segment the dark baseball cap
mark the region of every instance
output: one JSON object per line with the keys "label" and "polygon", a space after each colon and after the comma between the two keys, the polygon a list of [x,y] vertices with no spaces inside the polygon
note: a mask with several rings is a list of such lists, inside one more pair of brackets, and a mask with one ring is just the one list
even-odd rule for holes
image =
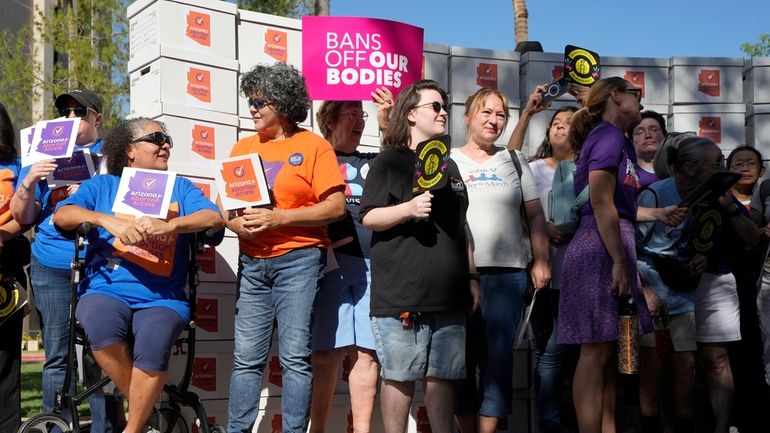
{"label": "dark baseball cap", "polygon": [[61,94],[56,97],[54,104],[56,108],[61,108],[60,106],[66,98],[68,96],[74,99],[85,107],[92,109],[98,113],[102,113],[102,100],[96,93],[84,88],[75,88],[77,89],[72,89],[66,93]]}

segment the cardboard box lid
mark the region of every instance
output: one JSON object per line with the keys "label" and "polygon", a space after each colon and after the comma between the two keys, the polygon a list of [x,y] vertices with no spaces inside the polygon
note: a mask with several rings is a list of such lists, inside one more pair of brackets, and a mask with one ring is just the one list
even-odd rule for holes
{"label": "cardboard box lid", "polygon": [[213,67],[235,71],[239,71],[239,64],[237,60],[217,56],[161,44],[159,47],[159,52],[157,58],[153,52],[152,56],[138,56],[127,62],[127,70],[133,72],[155,61],[160,58],[167,58],[192,63],[201,64],[209,67]]}
{"label": "cardboard box lid", "polygon": [[679,66],[700,66],[704,67],[723,66],[738,66],[743,67],[744,63],[744,59],[739,57],[671,57],[670,62],[670,67]]}
{"label": "cardboard box lid", "polygon": [[670,114],[697,114],[724,113],[745,114],[746,110],[746,105],[739,103],[732,104],[699,104],[677,105],[672,105],[670,108]]}
{"label": "cardboard box lid", "polygon": [[423,51],[432,53],[448,55],[450,51],[450,46],[441,44],[429,43],[424,43]]}
{"label": "cardboard box lid", "polygon": [[661,58],[626,57],[601,57],[601,53],[599,53],[600,57],[600,63],[602,67],[607,66],[618,66],[641,67],[657,67],[668,68],[670,63],[669,59]]}
{"label": "cardboard box lid", "polygon": [[523,54],[520,58],[521,63],[532,62],[550,62],[563,63],[564,53],[555,53],[537,52],[531,51]]}
{"label": "cardboard box lid", "polygon": [[483,58],[499,60],[506,60],[519,61],[520,57],[519,53],[511,51],[505,51],[474,48],[467,48],[455,46],[450,46],[450,56],[462,57]]}
{"label": "cardboard box lid", "polygon": [[136,0],[127,7],[127,16],[129,20],[134,16],[149,6],[157,2],[164,2],[177,3],[183,6],[194,6],[234,15],[237,15],[237,7],[234,3],[218,0],[184,0],[184,2],[169,0]]}
{"label": "cardboard box lid", "polygon": [[210,123],[215,123],[224,125],[238,127],[238,119],[236,115],[223,113],[171,103],[162,102],[150,105],[136,111],[132,111],[127,117],[131,118],[136,117],[141,117],[156,118],[162,116],[172,116],[191,119],[198,120]]}
{"label": "cardboard box lid", "polygon": [[754,116],[752,115],[756,114],[770,114],[770,104],[750,104],[746,106],[746,117]]}
{"label": "cardboard box lid", "polygon": [[290,29],[299,30],[303,29],[301,20],[297,19],[278,16],[240,9],[238,9],[238,15],[240,22],[254,23],[263,25],[285,27]]}

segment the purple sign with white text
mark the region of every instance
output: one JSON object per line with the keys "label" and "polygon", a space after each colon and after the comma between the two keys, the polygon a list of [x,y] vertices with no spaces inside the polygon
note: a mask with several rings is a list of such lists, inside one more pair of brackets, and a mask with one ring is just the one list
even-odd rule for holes
{"label": "purple sign with white text", "polygon": [[128,206],[146,214],[158,214],[162,207],[166,185],[168,181],[168,175],[164,173],[157,173],[137,172],[134,177],[130,179],[127,192],[124,197],[123,202]]}
{"label": "purple sign with white text", "polygon": [[73,123],[69,121],[50,121],[41,132],[41,139],[36,149],[40,153],[50,156],[54,158],[66,155],[73,126]]}
{"label": "purple sign with white text", "polygon": [[52,175],[56,180],[61,181],[78,183],[91,179],[91,172],[85,158],[91,158],[90,154],[86,156],[86,155],[82,150],[74,153],[69,157],[59,158],[55,160],[57,167]]}

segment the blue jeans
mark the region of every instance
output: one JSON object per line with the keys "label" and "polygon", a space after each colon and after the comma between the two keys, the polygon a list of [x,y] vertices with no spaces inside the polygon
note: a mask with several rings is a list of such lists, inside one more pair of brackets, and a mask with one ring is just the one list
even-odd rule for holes
{"label": "blue jeans", "polygon": [[[43,372],[43,412],[52,412],[55,402],[55,394],[61,390],[65,378],[68,352],[68,336],[71,293],[71,270],[50,268],[42,264],[33,256],[30,263],[30,279],[35,305],[39,315],[45,353],[45,360]],[[122,418],[114,408],[119,406],[122,413],[122,404],[119,399],[98,394],[94,394],[88,397],[92,420],[91,431],[95,433],[109,433],[122,431]],[[74,396],[78,373],[73,369],[71,384],[67,394]],[[66,410],[62,415],[69,419],[70,415]],[[108,410],[112,416],[107,417]]]}
{"label": "blue jeans", "polygon": [[539,431],[543,433],[561,432],[561,421],[560,410],[562,401],[563,377],[573,373],[577,359],[579,346],[561,345],[557,344],[557,319],[559,304],[559,290],[547,289],[541,291],[538,295],[530,320],[534,335],[536,350],[535,385]]}
{"label": "blue jeans", "polygon": [[239,264],[234,337],[234,363],[229,392],[228,422],[227,433],[249,433],[257,417],[261,386],[269,351],[274,318],[277,319],[280,363],[283,369],[282,379],[283,391],[281,403],[283,433],[304,433],[308,426],[310,402],[312,393],[311,340],[314,301],[323,275],[322,250],[315,248],[301,248],[277,257],[262,259],[241,254]]}
{"label": "blue jeans", "polygon": [[[481,298],[480,310],[470,317],[468,321],[466,345],[466,379],[456,382],[456,392],[455,411],[459,416],[477,412],[482,415],[490,417],[505,418],[511,413],[512,406],[513,358],[513,348],[516,332],[516,327],[522,308],[527,279],[526,270],[515,268],[478,268],[480,274]],[[478,389],[476,385],[476,368],[480,371]]]}

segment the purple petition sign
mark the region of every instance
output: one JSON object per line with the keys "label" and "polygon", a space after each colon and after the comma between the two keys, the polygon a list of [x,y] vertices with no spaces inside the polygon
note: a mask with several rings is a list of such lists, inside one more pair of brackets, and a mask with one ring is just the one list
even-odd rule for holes
{"label": "purple petition sign", "polygon": [[163,174],[153,173],[137,172],[134,177],[130,179],[128,189],[123,201],[127,205],[143,213],[154,215],[159,213],[163,202],[165,187],[168,181],[168,174]]}
{"label": "purple petition sign", "polygon": [[63,181],[84,181],[91,178],[86,160],[85,161],[86,155],[83,151],[73,152],[72,157],[64,158],[59,158],[55,160],[57,167],[52,175],[56,180]]}
{"label": "purple petition sign", "polygon": [[41,139],[36,150],[41,153],[55,157],[65,155],[67,150],[72,129],[73,123],[68,121],[59,122],[51,121],[46,126],[41,132]]}

